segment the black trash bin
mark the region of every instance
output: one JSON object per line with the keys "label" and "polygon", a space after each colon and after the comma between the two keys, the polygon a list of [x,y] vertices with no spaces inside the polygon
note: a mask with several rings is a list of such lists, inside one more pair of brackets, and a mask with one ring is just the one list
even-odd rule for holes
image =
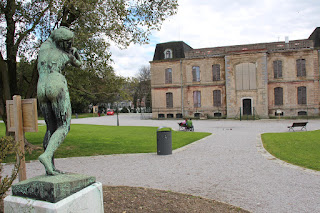
{"label": "black trash bin", "polygon": [[172,133],[171,128],[165,127],[159,127],[157,130],[157,154],[160,155],[167,155],[172,154]]}

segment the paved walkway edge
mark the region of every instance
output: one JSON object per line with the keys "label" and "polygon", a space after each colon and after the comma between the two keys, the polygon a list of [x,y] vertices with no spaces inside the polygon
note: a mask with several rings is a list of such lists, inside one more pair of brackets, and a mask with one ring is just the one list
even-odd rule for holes
{"label": "paved walkway edge", "polygon": [[318,171],[302,167],[292,164],[289,163],[284,161],[277,158],[271,154],[264,148],[261,137],[261,135],[260,133],[257,137],[257,141],[256,146],[258,150],[258,152],[268,160],[271,160],[283,166],[298,170],[308,173],[318,175],[320,176],[320,171]]}

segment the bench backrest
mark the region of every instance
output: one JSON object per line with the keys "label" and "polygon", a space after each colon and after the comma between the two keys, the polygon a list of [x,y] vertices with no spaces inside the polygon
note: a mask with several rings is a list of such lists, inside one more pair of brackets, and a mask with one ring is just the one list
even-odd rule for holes
{"label": "bench backrest", "polygon": [[299,127],[306,126],[308,122],[301,122],[297,123],[293,123],[292,127]]}

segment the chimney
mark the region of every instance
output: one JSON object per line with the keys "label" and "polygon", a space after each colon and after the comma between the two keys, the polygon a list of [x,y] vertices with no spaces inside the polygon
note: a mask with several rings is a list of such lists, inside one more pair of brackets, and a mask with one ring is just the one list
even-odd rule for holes
{"label": "chimney", "polygon": [[288,49],[289,45],[289,36],[285,36],[285,45]]}

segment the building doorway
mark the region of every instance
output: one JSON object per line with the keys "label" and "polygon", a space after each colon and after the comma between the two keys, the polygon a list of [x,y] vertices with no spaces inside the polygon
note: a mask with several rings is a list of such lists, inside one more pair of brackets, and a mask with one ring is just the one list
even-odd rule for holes
{"label": "building doorway", "polygon": [[252,100],[248,98],[242,100],[243,110],[243,115],[252,115]]}

